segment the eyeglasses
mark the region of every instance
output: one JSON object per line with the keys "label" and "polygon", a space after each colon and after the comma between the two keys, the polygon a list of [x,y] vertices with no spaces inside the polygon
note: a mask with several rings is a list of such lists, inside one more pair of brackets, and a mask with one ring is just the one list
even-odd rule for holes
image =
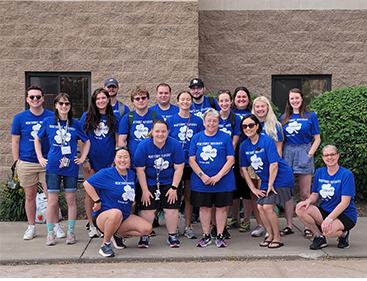
{"label": "eyeglasses", "polygon": [[332,153],[328,154],[324,154],[323,157],[327,158],[328,157],[333,157],[337,155],[337,153]]}
{"label": "eyeglasses", "polygon": [[244,129],[248,129],[246,128],[252,129],[257,125],[255,123],[251,123],[249,124],[243,124],[242,127]]}
{"label": "eyeglasses", "polygon": [[59,102],[57,103],[61,106],[65,106],[63,105],[67,106],[70,106],[70,102]]}
{"label": "eyeglasses", "polygon": [[135,96],[134,101],[138,101],[142,100],[143,101],[147,99],[147,96],[142,96],[140,97],[136,97]]}
{"label": "eyeglasses", "polygon": [[32,95],[28,97],[32,100],[36,99],[39,100],[43,97],[40,95],[35,95],[37,96]]}

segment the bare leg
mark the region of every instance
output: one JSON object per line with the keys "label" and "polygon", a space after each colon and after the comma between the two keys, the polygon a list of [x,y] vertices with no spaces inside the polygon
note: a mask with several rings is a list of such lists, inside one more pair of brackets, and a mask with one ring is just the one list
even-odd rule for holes
{"label": "bare leg", "polygon": [[275,212],[274,211],[274,205],[270,205],[264,205],[263,207],[265,215],[267,219],[270,224],[272,231],[273,237],[272,241],[276,242],[280,242],[281,240],[281,238],[279,228],[279,223],[278,218]]}
{"label": "bare leg", "polygon": [[177,209],[164,209],[165,214],[166,226],[168,233],[169,234],[173,234],[177,233],[178,220],[178,216],[179,210]]}
{"label": "bare leg", "polygon": [[200,207],[199,216],[200,216],[200,220],[202,228],[203,234],[207,234],[207,236],[210,232],[210,229],[211,213],[212,208],[204,207]]}
{"label": "bare leg", "polygon": [[227,213],[227,207],[222,207],[220,208],[216,208],[216,221],[217,231],[217,235],[222,234],[223,234],[224,229],[226,225]]}
{"label": "bare leg", "polygon": [[37,185],[37,184],[32,186],[26,187],[24,188],[25,196],[25,208],[27,219],[29,225],[34,225],[35,223],[36,205]]}
{"label": "bare leg", "polygon": [[151,223],[150,223],[141,217],[131,214],[120,226],[118,230],[118,234],[122,235],[121,236],[125,235],[134,236],[140,236],[149,235],[152,231],[152,227]]}
{"label": "bare leg", "polygon": [[307,199],[310,196],[311,190],[312,175],[311,174],[307,174],[305,175],[300,175],[298,176],[299,180],[299,190],[301,202]]}
{"label": "bare leg", "polygon": [[111,209],[101,213],[97,218],[97,221],[96,221],[98,228],[102,230],[104,234],[103,241],[104,242],[110,242],[112,237],[116,232],[118,230],[122,220],[122,214],[120,210],[116,209]]}

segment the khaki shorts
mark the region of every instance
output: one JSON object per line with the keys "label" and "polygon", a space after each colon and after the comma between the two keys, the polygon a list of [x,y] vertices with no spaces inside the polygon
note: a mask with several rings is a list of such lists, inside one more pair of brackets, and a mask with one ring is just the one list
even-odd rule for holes
{"label": "khaki shorts", "polygon": [[45,188],[46,187],[45,170],[39,163],[25,162],[27,161],[18,160],[17,162],[16,169],[19,180],[22,187],[30,187],[35,185],[39,182],[41,183],[43,188]]}

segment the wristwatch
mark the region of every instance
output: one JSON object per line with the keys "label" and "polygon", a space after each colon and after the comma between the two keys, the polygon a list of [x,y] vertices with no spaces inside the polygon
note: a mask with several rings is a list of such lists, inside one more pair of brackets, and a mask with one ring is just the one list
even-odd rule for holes
{"label": "wristwatch", "polygon": [[101,199],[99,198],[98,200],[94,201],[94,203],[101,203]]}
{"label": "wristwatch", "polygon": [[176,190],[178,189],[178,187],[171,185],[171,189]]}
{"label": "wristwatch", "polygon": [[201,170],[198,174],[199,177],[202,177],[204,174]]}

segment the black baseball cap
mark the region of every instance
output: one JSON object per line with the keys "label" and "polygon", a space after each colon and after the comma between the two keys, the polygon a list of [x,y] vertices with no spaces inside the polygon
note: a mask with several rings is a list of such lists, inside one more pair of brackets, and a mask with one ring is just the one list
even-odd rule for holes
{"label": "black baseball cap", "polygon": [[204,84],[202,80],[198,78],[195,78],[191,80],[189,86],[189,88],[192,88],[196,86],[196,87],[200,87],[203,88],[204,86]]}

